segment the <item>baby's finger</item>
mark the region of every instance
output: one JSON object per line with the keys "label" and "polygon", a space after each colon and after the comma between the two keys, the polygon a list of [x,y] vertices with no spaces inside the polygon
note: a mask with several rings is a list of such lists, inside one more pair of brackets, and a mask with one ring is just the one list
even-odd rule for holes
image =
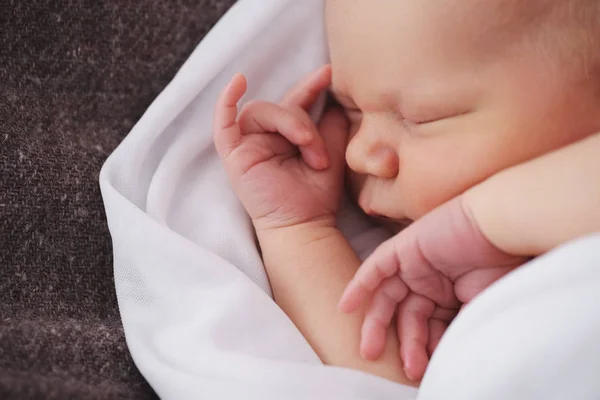
{"label": "baby's finger", "polygon": [[221,157],[226,157],[239,145],[241,138],[241,134],[240,129],[236,121],[238,113],[237,104],[247,90],[247,82],[245,78],[242,74],[236,74],[221,93],[217,101],[213,121],[213,127],[215,146]]}
{"label": "baby's finger", "polygon": [[456,280],[454,284],[454,290],[458,299],[463,303],[469,303],[470,301],[493,283],[513,270],[519,265],[517,264],[511,265],[490,268],[483,268],[475,269],[463,275]]}
{"label": "baby's finger", "polygon": [[340,173],[342,173],[345,165],[345,151],[347,142],[348,128],[349,128],[347,119],[340,108],[332,107],[326,110],[318,126],[318,131],[321,133],[329,160],[332,167],[339,168]]}
{"label": "baby's finger", "polygon": [[376,360],[384,351],[388,328],[396,311],[397,305],[405,298],[408,293],[408,288],[399,277],[395,276],[386,280],[376,291],[369,307],[366,312],[361,335],[361,346],[360,348],[361,356],[367,360]]}
{"label": "baby's finger", "polygon": [[319,97],[319,96],[331,83],[332,73],[330,64],[321,67],[317,70],[307,75],[287,93],[281,103],[282,107],[299,107],[308,112]]}
{"label": "baby's finger", "polygon": [[437,347],[440,341],[448,326],[447,322],[443,320],[433,318],[429,320],[429,342],[428,340],[427,351],[430,358]]}
{"label": "baby's finger", "polygon": [[400,343],[400,356],[404,364],[404,368],[408,378],[414,381],[420,380],[423,376],[429,360],[427,351],[427,347],[429,340],[429,321],[435,310],[435,303],[429,299],[419,295],[411,294],[399,305],[397,323],[398,335]]}
{"label": "baby's finger", "polygon": [[277,133],[281,135],[294,145],[299,147],[303,157],[309,166],[315,169],[322,169],[327,168],[328,162],[324,145],[314,125],[303,121],[291,111],[279,105],[270,102],[262,101],[252,101],[245,106],[240,113],[239,122],[242,135],[268,132]]}
{"label": "baby's finger", "polygon": [[343,294],[338,307],[342,312],[349,313],[355,311],[359,306],[386,278],[390,278],[400,270],[399,260],[395,252],[392,240],[388,240],[378,247],[375,251],[363,264],[357,271],[355,275],[346,288]]}

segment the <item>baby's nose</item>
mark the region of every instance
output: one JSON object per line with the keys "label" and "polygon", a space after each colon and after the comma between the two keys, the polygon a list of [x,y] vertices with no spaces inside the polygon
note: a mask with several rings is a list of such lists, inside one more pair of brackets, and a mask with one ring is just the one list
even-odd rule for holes
{"label": "baby's nose", "polygon": [[357,173],[369,175],[384,179],[391,179],[396,177],[399,172],[399,158],[397,152],[391,147],[382,143],[371,143],[361,140],[358,134],[349,142],[346,152],[346,160],[350,168]]}

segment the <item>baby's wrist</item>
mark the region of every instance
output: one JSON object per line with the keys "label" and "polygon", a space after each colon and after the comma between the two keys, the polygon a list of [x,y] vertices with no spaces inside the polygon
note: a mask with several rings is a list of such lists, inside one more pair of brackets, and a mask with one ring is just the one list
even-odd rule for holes
{"label": "baby's wrist", "polygon": [[275,228],[264,228],[256,227],[257,236],[263,253],[272,249],[279,251],[292,247],[296,250],[312,246],[314,243],[323,241],[342,234],[335,225],[335,219],[320,219],[287,226],[283,226]]}

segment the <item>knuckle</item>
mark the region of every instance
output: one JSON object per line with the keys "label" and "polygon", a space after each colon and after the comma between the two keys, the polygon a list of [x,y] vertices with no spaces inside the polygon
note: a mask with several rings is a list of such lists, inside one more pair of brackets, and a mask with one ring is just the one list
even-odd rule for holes
{"label": "knuckle", "polygon": [[288,109],[280,107],[276,114],[276,118],[281,122],[285,124],[289,129],[294,130],[307,130],[300,118]]}
{"label": "knuckle", "polygon": [[266,101],[258,100],[251,100],[245,104],[242,108],[240,112],[240,116],[247,114],[252,114],[258,112],[262,110],[266,107],[268,103]]}
{"label": "knuckle", "polygon": [[271,110],[272,104],[261,100],[252,100],[243,107],[238,118],[240,127],[243,133],[248,133],[254,131],[263,125],[264,121],[273,119],[273,116]]}
{"label": "knuckle", "polygon": [[285,118],[288,125],[291,130],[296,131],[304,131],[307,129],[305,125],[301,122],[301,120],[296,117],[292,115],[289,115],[289,116]]}

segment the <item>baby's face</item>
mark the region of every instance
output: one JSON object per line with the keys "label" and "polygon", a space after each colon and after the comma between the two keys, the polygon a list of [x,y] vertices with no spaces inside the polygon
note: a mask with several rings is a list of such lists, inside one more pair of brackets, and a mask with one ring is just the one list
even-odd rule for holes
{"label": "baby's face", "polygon": [[351,127],[346,157],[349,168],[349,183],[358,203],[367,214],[398,220],[415,219],[499,171],[577,140],[600,129],[597,94],[587,89],[584,81],[562,77],[560,71],[549,63],[547,53],[518,39],[528,28],[529,17],[522,15],[536,11],[518,3],[533,4],[537,1],[471,0],[327,0],[327,28],[333,74],[332,92],[346,111]]}

